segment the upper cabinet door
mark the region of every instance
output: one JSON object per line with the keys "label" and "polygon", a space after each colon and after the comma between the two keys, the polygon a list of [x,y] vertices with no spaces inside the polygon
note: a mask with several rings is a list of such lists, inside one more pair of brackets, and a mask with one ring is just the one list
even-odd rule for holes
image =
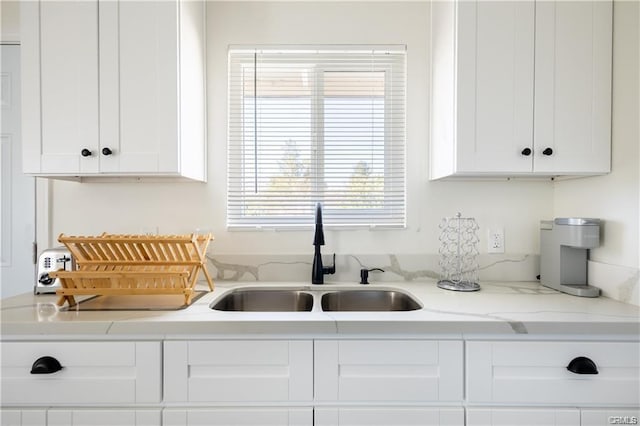
{"label": "upper cabinet door", "polygon": [[505,2],[482,1],[478,2],[459,2],[458,7],[458,62],[457,66],[458,84],[457,100],[458,118],[456,129],[458,142],[457,169],[466,172],[526,173],[532,170],[532,155],[526,155],[526,149],[532,149],[533,139],[534,3],[530,1]]}
{"label": "upper cabinet door", "polygon": [[430,173],[432,180],[453,175],[464,176],[508,175],[529,174],[533,171],[533,144],[534,36],[535,6],[533,1],[506,2],[502,1],[457,1],[453,2],[433,2],[431,6],[432,24],[431,117]]}
{"label": "upper cabinet door", "polygon": [[99,145],[98,123],[99,119],[98,82],[98,14],[96,1],[75,2],[25,2],[22,9],[22,30],[25,55],[23,59],[23,69],[27,70],[23,81],[25,86],[33,84],[32,76],[38,78],[37,86],[26,90],[25,96],[23,127],[40,127],[40,133],[33,136],[27,131],[24,139],[26,171],[49,173],[94,173],[99,167],[97,153]]}
{"label": "upper cabinet door", "polygon": [[536,4],[535,107],[535,172],[552,172],[558,174],[579,174],[606,173],[610,171],[611,149],[611,77],[612,55],[612,3],[608,1],[552,2],[543,1]]}
{"label": "upper cabinet door", "polygon": [[101,29],[101,56],[105,67],[109,67],[101,83],[102,113],[105,123],[119,123],[119,126],[105,126],[102,130],[102,149],[109,149],[112,153],[101,158],[101,168],[103,172],[144,173],[179,173],[178,126],[178,107],[180,101],[178,91],[179,48],[178,43],[179,3],[174,1],[121,1],[117,2],[104,2],[100,3]]}

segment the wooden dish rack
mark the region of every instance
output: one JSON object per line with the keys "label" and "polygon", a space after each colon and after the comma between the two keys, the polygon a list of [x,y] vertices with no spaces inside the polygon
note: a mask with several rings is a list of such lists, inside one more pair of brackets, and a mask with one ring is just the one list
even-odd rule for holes
{"label": "wooden dish rack", "polygon": [[116,235],[104,233],[99,236],[70,236],[60,235],[58,241],[67,247],[76,261],[77,270],[52,272],[49,276],[60,279],[61,287],[56,292],[60,297],[57,304],[62,307],[66,301],[71,307],[76,305],[75,295],[166,295],[179,294],[184,295],[186,305],[190,304],[199,272],[202,271],[208,283],[209,289],[213,291],[213,282],[206,268],[206,252],[209,242],[213,239],[211,234],[169,235]]}

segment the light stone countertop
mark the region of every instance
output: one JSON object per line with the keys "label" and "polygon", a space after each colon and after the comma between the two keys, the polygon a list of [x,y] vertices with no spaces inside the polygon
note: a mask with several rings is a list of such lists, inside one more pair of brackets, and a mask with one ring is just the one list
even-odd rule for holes
{"label": "light stone countertop", "polygon": [[[1,339],[8,340],[66,338],[78,337],[100,339],[168,339],[218,337],[279,336],[290,338],[391,337],[463,337],[468,339],[486,337],[527,339],[543,336],[570,337],[609,336],[613,339],[640,341],[640,307],[601,297],[592,299],[570,296],[531,282],[481,282],[481,291],[468,293],[438,289],[433,280],[419,282],[378,283],[366,286],[349,283],[332,283],[316,285],[287,282],[218,282],[214,291],[206,294],[185,309],[164,311],[134,310],[84,311],[59,309],[55,304],[58,296],[25,294],[1,300]],[[231,289],[242,287],[275,287],[306,289],[316,294],[337,289],[398,289],[413,295],[423,306],[421,310],[402,312],[324,312],[319,309],[319,297],[312,312],[226,312],[210,310],[209,305]],[[205,289],[200,282],[198,289]],[[154,296],[130,296],[148,298]]]}

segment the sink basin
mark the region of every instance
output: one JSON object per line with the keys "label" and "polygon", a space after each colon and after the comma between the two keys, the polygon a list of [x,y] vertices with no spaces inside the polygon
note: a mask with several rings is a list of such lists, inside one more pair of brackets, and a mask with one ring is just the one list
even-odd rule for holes
{"label": "sink basin", "polygon": [[421,308],[418,302],[410,296],[402,292],[390,290],[343,290],[323,294],[321,301],[322,311],[408,311],[417,310]]}
{"label": "sink basin", "polygon": [[226,311],[261,312],[284,312],[311,311],[313,307],[313,295],[309,293],[295,290],[276,290],[238,289],[227,294],[210,307],[215,310]]}

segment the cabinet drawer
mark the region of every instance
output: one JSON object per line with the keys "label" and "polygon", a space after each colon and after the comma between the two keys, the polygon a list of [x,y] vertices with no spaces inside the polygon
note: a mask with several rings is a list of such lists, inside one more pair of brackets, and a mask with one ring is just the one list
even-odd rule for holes
{"label": "cabinet drawer", "polygon": [[[526,403],[566,404],[637,405],[640,398],[640,343],[546,342],[468,342],[467,347],[467,378],[468,400],[473,402]],[[594,363],[598,374],[579,374],[569,371],[567,367],[573,360],[580,357],[586,357]]]}
{"label": "cabinet drawer", "polygon": [[46,409],[26,409],[26,410],[6,408],[0,408],[0,426],[46,426]]}
{"label": "cabinet drawer", "polygon": [[314,426],[387,426],[391,425],[398,426],[457,426],[464,425],[464,408],[412,407],[323,407],[314,409]]}
{"label": "cabinet drawer", "polygon": [[252,402],[277,401],[310,401],[313,397],[313,341],[237,341],[183,341],[165,342],[164,347],[165,368],[164,373],[164,394],[166,402]]}
{"label": "cabinet drawer", "polygon": [[315,341],[315,385],[316,399],[320,401],[457,401],[463,398],[462,386],[463,382],[463,355],[462,342],[454,341],[388,340],[334,340],[334,341]]}
{"label": "cabinet drawer", "polygon": [[581,412],[581,426],[591,426],[614,425],[636,425],[640,423],[640,409],[583,409]]}
{"label": "cabinet drawer", "polygon": [[235,408],[215,408],[211,409],[193,408],[186,409],[172,408],[163,410],[163,426],[227,426],[231,425],[238,426],[313,426],[314,420],[313,407],[237,407]]}
{"label": "cabinet drawer", "polygon": [[[39,404],[54,405],[59,404],[160,402],[161,396],[161,347],[159,342],[3,342],[1,350],[2,354],[2,404]],[[31,374],[34,361],[46,356],[55,358],[62,367],[59,371],[47,374]]]}
{"label": "cabinet drawer", "polygon": [[114,409],[86,409],[52,409],[47,412],[47,426],[161,426],[161,409],[124,409],[120,408]]}
{"label": "cabinet drawer", "polygon": [[466,411],[466,426],[580,426],[580,410],[576,408],[528,408],[519,407],[515,408],[468,408]]}

